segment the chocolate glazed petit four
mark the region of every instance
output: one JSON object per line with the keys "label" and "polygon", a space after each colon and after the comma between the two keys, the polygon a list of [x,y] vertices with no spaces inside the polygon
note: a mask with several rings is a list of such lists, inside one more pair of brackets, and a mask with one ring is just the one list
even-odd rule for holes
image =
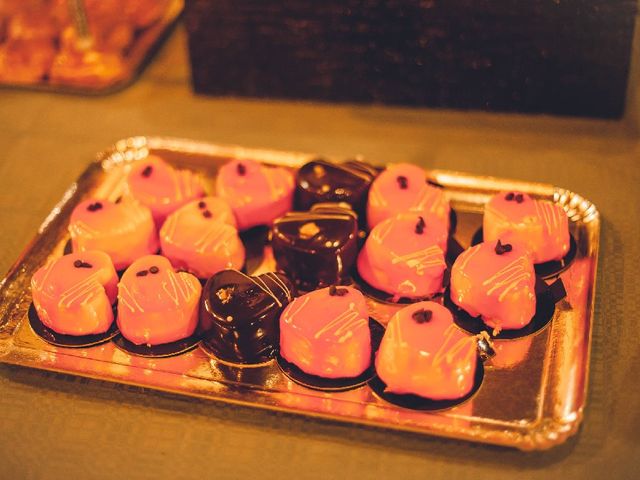
{"label": "chocolate glazed petit four", "polygon": [[535,273],[529,252],[520,245],[498,242],[483,242],[464,251],[457,259],[452,268],[450,284],[450,299],[458,306],[474,317],[481,316],[485,324],[494,329],[494,335],[502,330],[521,329],[530,323],[536,312]]}
{"label": "chocolate glazed petit four", "polygon": [[375,179],[369,191],[367,207],[367,220],[370,230],[381,222],[400,213],[409,212],[425,216],[437,216],[449,230],[451,208],[443,190],[429,184],[425,171],[421,168],[412,164],[401,163],[390,166]]}
{"label": "chocolate glazed petit four", "polygon": [[359,291],[351,287],[330,287],[313,291],[297,298],[285,309],[280,318],[280,355],[284,360],[293,364],[305,373],[319,377],[336,379],[357,377],[367,370],[371,363],[371,337],[368,311],[365,299]]}
{"label": "chocolate glazed petit four", "polygon": [[245,249],[235,227],[235,219],[230,207],[224,200],[214,197],[204,197],[186,204],[168,216],[160,231],[160,242],[163,255],[169,259],[174,267],[186,270],[201,278],[207,278],[224,269],[232,268],[241,269],[245,260]]}
{"label": "chocolate glazed petit four", "polygon": [[308,212],[290,212],[275,221],[272,230],[272,248],[278,269],[282,270],[291,278],[298,288],[307,291],[337,283],[342,283],[348,278],[357,255],[358,230],[357,217],[353,211],[347,208],[347,204],[317,204]]}
{"label": "chocolate glazed petit four", "polygon": [[533,263],[538,264],[561,259],[570,251],[570,238],[567,214],[561,206],[545,200],[537,200],[524,193],[518,192],[502,192],[493,196],[485,206],[483,221],[483,240],[489,242],[495,242],[509,234],[509,241],[513,244],[520,244],[531,252]]}
{"label": "chocolate glazed petit four", "polygon": [[141,203],[150,209],[158,229],[169,214],[190,201],[205,195],[204,187],[200,178],[190,170],[180,170],[175,168],[156,155],[149,155],[146,159],[136,162],[132,167],[127,177],[127,186],[129,194]]}
{"label": "chocolate glazed petit four", "polygon": [[443,280],[446,267],[445,256],[447,247],[448,229],[439,217],[404,213],[385,220],[374,227],[358,257],[357,266],[359,277],[371,287],[389,295],[390,301],[395,302],[402,298],[413,299],[420,299],[440,293],[443,289]]}
{"label": "chocolate glazed petit four", "polygon": [[32,298],[40,322],[53,331],[65,335],[81,336],[101,334],[109,330],[114,320],[112,305],[116,302],[118,278],[111,259],[106,253],[99,251],[85,251],[62,256],[36,271],[31,280]]}
{"label": "chocolate glazed petit four", "polygon": [[167,258],[159,255],[148,255],[136,260],[124,273],[118,286],[118,325],[123,337],[134,345],[142,345],[153,346],[172,343],[190,337],[194,332],[198,323],[198,305],[202,286],[196,277],[186,272],[176,272]]}
{"label": "chocolate glazed petit four", "polygon": [[216,194],[229,203],[236,217],[238,230],[242,231],[261,225],[270,225],[272,221],[292,209],[294,188],[294,181],[293,174],[287,169],[280,167],[268,167],[252,160],[245,159],[241,160],[232,160],[221,167],[216,178]]}
{"label": "chocolate glazed petit four", "polygon": [[358,214],[359,218],[364,216],[369,188],[377,173],[376,169],[364,162],[356,160],[352,160],[342,163],[333,163],[322,159],[318,159],[307,163],[298,170],[296,180],[296,192],[295,203],[296,209],[304,211],[309,210],[314,204],[326,202],[346,202]]}
{"label": "chocolate glazed petit four", "polygon": [[144,255],[157,253],[158,247],[158,236],[151,212],[148,208],[133,199],[126,198],[117,203],[106,200],[90,199],[79,203],[72,212],[68,229],[71,237],[72,251],[77,252],[83,252],[89,250],[99,250],[109,254],[117,271],[123,270],[138,258]]}
{"label": "chocolate glazed petit four", "polygon": [[202,347],[220,360],[233,363],[246,364],[261,364],[273,358],[278,345],[278,319],[282,311],[292,300],[295,294],[295,288],[286,276],[280,273],[268,273],[253,277],[236,270],[224,270],[212,276],[207,282],[204,288],[200,306],[200,327],[203,337]]}

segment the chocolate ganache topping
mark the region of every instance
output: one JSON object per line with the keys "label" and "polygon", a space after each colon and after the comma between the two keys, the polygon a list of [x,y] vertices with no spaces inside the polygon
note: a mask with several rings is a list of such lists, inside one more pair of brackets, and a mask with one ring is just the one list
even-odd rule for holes
{"label": "chocolate ganache topping", "polygon": [[295,294],[295,288],[286,276],[280,273],[268,273],[253,277],[236,270],[224,270],[212,276],[205,285],[201,299],[200,312],[200,327],[206,347],[222,360],[235,363],[248,364],[262,363],[272,358],[276,350],[279,340],[278,320],[281,312],[292,300]]}
{"label": "chocolate ganache topping", "polygon": [[295,203],[297,210],[307,210],[314,204],[324,202],[347,202],[361,218],[365,210],[368,192],[371,183],[378,173],[372,166],[362,161],[352,160],[342,163],[334,163],[321,159],[316,159],[302,166],[297,173]]}
{"label": "chocolate ganache topping", "polygon": [[357,216],[352,210],[338,204],[317,204],[308,212],[291,212],[276,220],[273,225],[272,248],[278,269],[286,273],[298,288],[308,291],[341,282],[348,276],[357,256]]}

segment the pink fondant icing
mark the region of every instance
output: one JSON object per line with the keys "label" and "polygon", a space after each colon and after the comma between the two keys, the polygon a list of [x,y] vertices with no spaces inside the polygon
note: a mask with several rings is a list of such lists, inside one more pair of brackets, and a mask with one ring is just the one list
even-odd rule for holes
{"label": "pink fondant icing", "polygon": [[513,243],[511,250],[500,254],[496,253],[496,242],[484,242],[466,250],[458,257],[452,268],[451,277],[451,298],[453,302],[473,316],[481,316],[484,322],[498,332],[503,329],[519,329],[529,324],[536,311],[535,278],[534,268],[528,251]]}
{"label": "pink fondant icing", "polygon": [[294,364],[308,374],[329,378],[355,377],[361,374],[369,367],[371,358],[371,341],[368,323],[368,311],[364,297],[360,292],[350,287],[338,287],[336,296],[330,293],[334,287],[330,287],[314,291],[297,298],[287,306],[280,318],[280,353],[284,359]]}
{"label": "pink fondant icing", "polygon": [[245,250],[235,227],[235,220],[232,210],[224,200],[216,197],[206,197],[190,202],[171,214],[164,223],[160,231],[160,242],[163,255],[169,259],[174,267],[187,270],[200,278],[207,278],[224,269],[241,269],[245,259]]}
{"label": "pink fondant icing", "polygon": [[110,257],[106,253],[98,251],[87,251],[66,255],[50,262],[45,266],[36,271],[31,281],[33,302],[39,317],[43,324],[58,333],[77,336],[105,333],[113,322],[112,304],[115,303],[117,291],[117,275]]}
{"label": "pink fondant icing", "polygon": [[285,168],[277,167],[268,167],[251,160],[233,160],[222,166],[216,179],[216,193],[228,202],[234,212],[239,230],[245,230],[258,225],[269,225],[276,219],[292,209],[294,186],[294,178],[292,173]]}
{"label": "pink fondant icing", "polygon": [[428,184],[425,170],[413,164],[401,163],[390,166],[374,180],[369,191],[367,207],[367,220],[370,230],[386,219],[394,216],[399,213],[408,212],[439,217],[448,229],[450,208],[449,203],[442,189],[433,186]]}
{"label": "pink fondant icing", "polygon": [[144,255],[156,253],[159,247],[157,234],[152,215],[149,209],[135,200],[125,198],[119,203],[114,203],[106,200],[90,199],[82,202],[73,210],[68,228],[71,236],[73,252],[81,252],[89,250],[101,250],[110,256],[117,270],[122,270],[129,266],[134,260]]}
{"label": "pink fondant icing", "polygon": [[[385,220],[374,227],[358,257],[357,264],[358,272],[364,281],[375,288],[399,297],[417,298],[429,296],[441,292],[444,272],[446,267],[445,256],[447,237],[447,227],[438,217],[404,213]],[[424,219],[424,225],[421,234],[418,225]]]}
{"label": "pink fondant icing", "polygon": [[483,222],[483,235],[485,241],[494,242],[500,238],[504,239],[508,235],[509,243],[519,243],[531,251],[533,263],[542,263],[553,260],[559,260],[568,253],[570,246],[570,239],[567,216],[562,207],[549,201],[532,199],[529,195],[519,192],[501,192],[491,198],[485,206]]}
{"label": "pink fondant icing", "polygon": [[205,195],[204,187],[200,178],[192,172],[187,170],[180,170],[175,168],[156,155],[149,155],[146,159],[136,162],[127,176],[127,185],[130,194],[140,202],[150,208],[157,226],[160,227],[168,215],[178,208],[194,199],[201,197]]}
{"label": "pink fondant icing", "polygon": [[455,325],[451,313],[440,304],[426,301],[410,305],[398,311],[390,320],[376,357],[376,372],[387,386],[386,391],[398,394],[413,394],[436,400],[461,398],[470,392],[473,387],[477,360],[477,350],[475,338],[466,334]]}
{"label": "pink fondant icing", "polygon": [[197,278],[188,272],[176,272],[168,259],[159,255],[148,255],[137,260],[125,271],[118,286],[118,326],[123,336],[128,340],[136,344],[156,345],[173,342],[190,336],[194,332],[198,322],[198,310],[201,286]]}

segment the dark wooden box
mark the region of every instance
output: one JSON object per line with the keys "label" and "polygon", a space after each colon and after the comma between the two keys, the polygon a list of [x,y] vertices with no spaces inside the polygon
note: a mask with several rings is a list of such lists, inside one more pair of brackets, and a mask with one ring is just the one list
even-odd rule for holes
{"label": "dark wooden box", "polygon": [[278,2],[266,0],[186,0],[186,14],[193,83],[196,92],[205,94],[360,102],[524,112],[616,118],[623,115],[637,0],[291,0]]}

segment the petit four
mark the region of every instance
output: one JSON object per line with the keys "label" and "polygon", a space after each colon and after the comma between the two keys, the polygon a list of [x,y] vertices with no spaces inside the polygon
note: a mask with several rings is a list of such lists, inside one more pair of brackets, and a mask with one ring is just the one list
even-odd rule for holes
{"label": "petit four", "polygon": [[357,215],[344,204],[345,209],[338,204],[317,204],[308,212],[290,212],[274,221],[272,232],[272,248],[277,267],[288,275],[300,289],[307,290],[343,282],[349,275],[356,258],[358,246]]}
{"label": "petit four", "polygon": [[318,159],[307,163],[298,170],[296,178],[296,191],[295,204],[297,209],[304,211],[309,210],[315,203],[330,202],[346,202],[361,217],[365,214],[367,197],[371,183],[378,173],[373,167],[362,161],[353,160],[342,163],[334,163],[322,159]]}
{"label": "petit four", "polygon": [[198,307],[202,285],[195,276],[186,272],[176,272],[168,259],[159,255],[147,255],[136,260],[124,273],[118,286],[118,326],[123,337],[136,345],[160,345],[183,339],[192,335],[198,325]]}
{"label": "petit four", "polygon": [[520,245],[498,242],[483,242],[464,251],[457,259],[452,267],[450,285],[450,299],[473,317],[481,316],[485,324],[493,328],[496,334],[502,330],[521,329],[530,323],[536,311],[535,274],[529,252]]}
{"label": "petit four", "polygon": [[186,203],[205,195],[204,187],[199,177],[189,170],[178,170],[156,155],[149,155],[146,159],[136,162],[132,167],[127,177],[127,185],[129,193],[136,199],[151,210],[157,226],[160,227],[168,215]]}
{"label": "petit four", "polygon": [[98,251],[85,251],[62,256],[36,271],[31,280],[33,302],[39,318],[44,325],[57,333],[77,336],[98,334],[106,332],[114,321],[112,306],[116,300],[118,278],[111,259],[106,253]]}
{"label": "petit four", "polygon": [[228,202],[236,217],[238,229],[242,231],[258,225],[270,225],[272,221],[292,209],[294,188],[294,181],[293,174],[287,169],[280,167],[268,167],[252,160],[232,160],[221,167],[216,178],[216,194]]}
{"label": "petit four", "polygon": [[203,343],[206,350],[210,351],[221,360],[236,363],[253,364],[262,363],[272,358],[278,343],[278,319],[282,311],[291,301],[296,291],[286,276],[280,273],[267,273],[253,277],[236,270],[224,270],[212,276],[205,285],[201,301],[200,314],[200,329],[203,335]]}
{"label": "petit four", "polygon": [[442,189],[433,186],[428,183],[425,171],[421,168],[412,164],[401,163],[390,166],[374,180],[369,191],[367,207],[367,220],[370,230],[386,219],[394,216],[399,213],[406,212],[429,216],[437,216],[449,229],[449,222],[450,208],[449,203]]}
{"label": "petit four", "polygon": [[205,197],[186,204],[168,216],[160,231],[160,243],[163,255],[169,259],[174,267],[186,270],[201,278],[207,278],[220,271],[228,268],[241,269],[245,259],[245,250],[235,227],[235,219],[230,207],[224,200],[214,197]]}
{"label": "petit four", "polygon": [[134,200],[125,198],[117,204],[106,200],[89,199],[78,204],[72,212],[68,229],[71,237],[72,248],[74,252],[81,252],[89,250],[102,250],[110,256],[117,270],[122,270],[129,266],[136,259],[144,255],[157,253],[159,247],[156,229],[150,210],[146,207]]}
{"label": "petit four", "polygon": [[369,328],[369,317],[365,299],[359,291],[353,288],[332,286],[311,292],[297,298],[285,309],[280,318],[280,355],[284,360],[293,364],[305,373],[326,378],[343,378],[360,376],[371,364],[371,336]]}
{"label": "petit four", "polygon": [[428,297],[443,291],[443,278],[446,267],[445,256],[448,235],[447,228],[439,217],[404,213],[385,220],[374,227],[357,259],[357,267],[360,277],[371,287],[393,295],[397,299],[402,297],[412,299]]}
{"label": "petit four", "polygon": [[494,242],[508,234],[510,244],[521,244],[531,251],[533,262],[537,264],[560,259],[568,253],[570,246],[570,239],[567,215],[561,206],[545,200],[537,200],[524,193],[515,192],[502,192],[493,196],[485,206],[483,221],[483,241]]}
{"label": "petit four", "polygon": [[473,389],[478,357],[476,337],[467,335],[454,324],[452,315],[449,310],[439,304],[427,301],[410,305],[398,311],[390,320],[376,356],[376,371],[381,380],[386,384],[386,392],[398,394],[412,394],[435,400],[462,398]]}

